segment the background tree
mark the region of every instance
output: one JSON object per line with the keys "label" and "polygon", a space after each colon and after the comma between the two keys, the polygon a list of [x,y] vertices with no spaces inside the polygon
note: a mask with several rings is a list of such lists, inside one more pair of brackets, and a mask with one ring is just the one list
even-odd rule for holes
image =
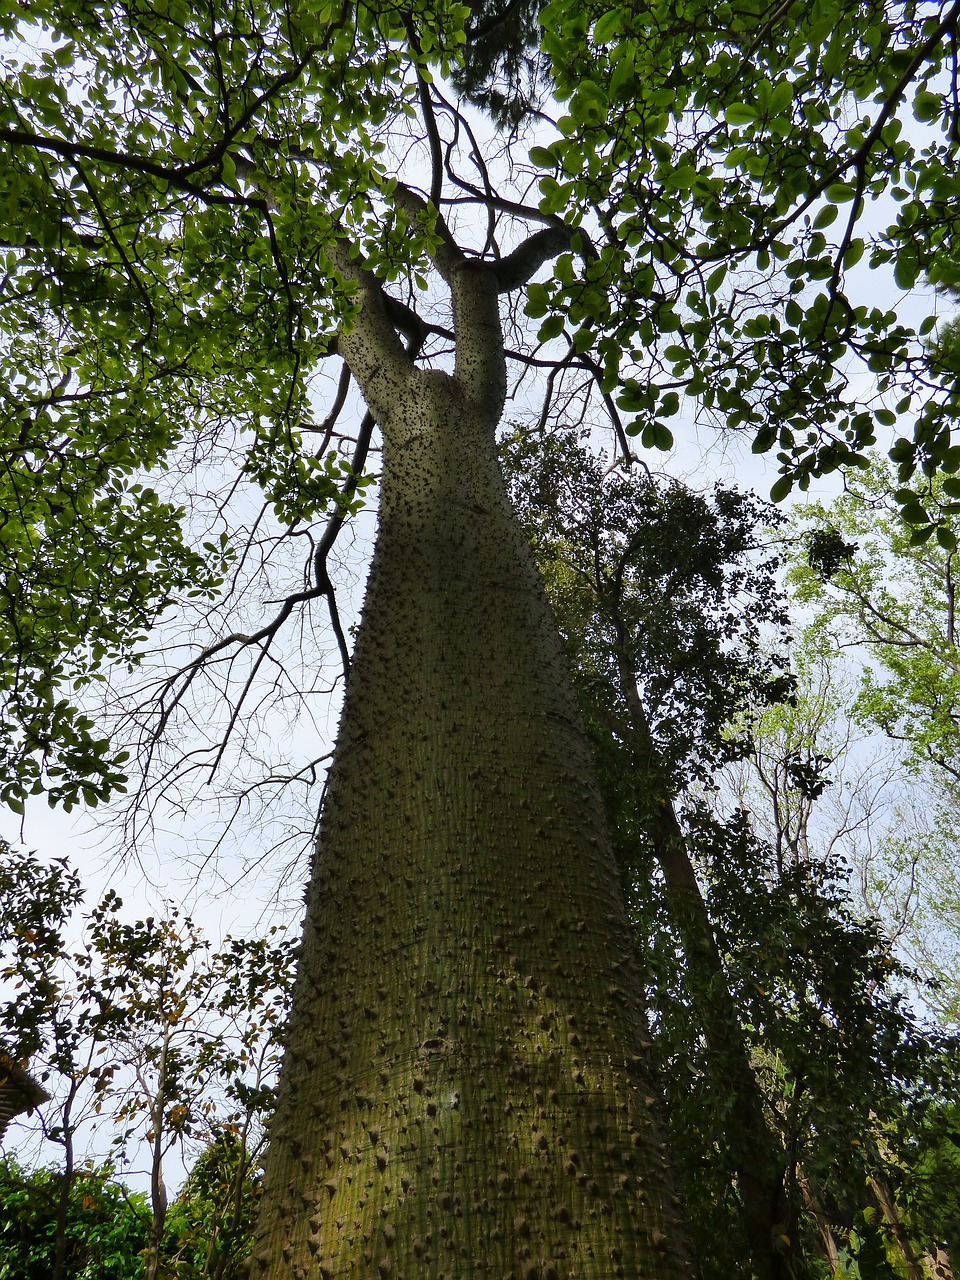
{"label": "background tree", "polygon": [[17,983],[0,1010],[0,1023],[9,1042],[34,1050],[34,1069],[52,1096],[40,1113],[44,1136],[63,1148],[63,1166],[47,1179],[48,1190],[58,1189],[60,1214],[52,1276],[57,1280],[70,1273],[70,1201],[84,1166],[81,1154],[94,1126],[109,1127],[99,1138],[122,1169],[146,1165],[150,1188],[139,1214],[145,1231],[143,1275],[149,1280],[161,1273],[167,1208],[166,1170],[171,1152],[199,1151],[216,1138],[220,1175],[233,1198],[225,1192],[220,1237],[210,1240],[210,1267],[225,1265],[235,1251],[247,1201],[244,1188],[263,1138],[263,1120],[273,1102],[273,1086],[292,973],[291,947],[275,929],[254,940],[228,939],[215,951],[193,922],[172,908],[165,916],[126,923],[118,895],[109,891],[86,919],[81,944],[70,944],[65,934],[69,914],[79,902],[78,880],[63,861],[46,866],[33,856],[7,848],[0,878],[0,918],[11,926],[4,976]]}
{"label": "background tree", "polygon": [[[44,1167],[28,1170],[9,1157],[0,1162],[0,1277],[4,1280],[46,1280],[56,1272],[59,1236],[66,1238],[61,1271],[66,1280],[132,1280],[145,1275],[150,1264],[151,1209],[147,1195],[124,1186],[110,1165],[79,1164],[71,1178],[65,1227],[61,1228],[59,1208],[64,1170]],[[248,1246],[260,1188],[250,1153],[237,1137],[225,1131],[200,1154],[167,1214],[156,1274],[166,1280],[206,1280],[237,1276],[237,1262]]]}
{"label": "background tree", "polygon": [[197,1160],[167,1215],[159,1275],[184,1280],[222,1280],[238,1275],[238,1265],[249,1251],[260,1192],[260,1185],[255,1158],[241,1139],[226,1130],[213,1140]]}
{"label": "background tree", "polygon": [[[883,839],[874,843],[870,866],[864,865],[863,891],[871,909],[885,920],[913,962],[937,987],[927,995],[948,1021],[956,1021],[959,976],[960,894],[953,851],[960,766],[960,726],[955,715],[960,674],[955,626],[956,514],[950,478],[899,488],[891,469],[879,463],[849,481],[845,493],[830,504],[812,504],[798,514],[791,579],[798,602],[810,611],[810,641],[838,671],[853,664],[843,708],[863,735],[874,735],[902,775],[897,815]],[[934,538],[904,527],[897,517],[897,505],[930,511],[940,526]]]}
{"label": "background tree", "polygon": [[131,1192],[113,1179],[111,1167],[80,1166],[70,1178],[65,1224],[60,1209],[64,1171],[41,1168],[28,1173],[9,1155],[0,1161],[0,1277],[4,1280],[46,1280],[58,1273],[69,1280],[130,1280],[141,1273],[149,1212],[143,1195]]}
{"label": "background tree", "polygon": [[[831,845],[820,851],[809,828],[814,805],[827,788],[824,727],[833,728],[829,687],[812,698],[800,662],[800,688],[770,647],[785,621],[783,596],[775,580],[776,513],[736,491],[716,490],[711,502],[679,485],[601,465],[570,432],[541,441],[518,430],[503,447],[510,490],[536,553],[577,673],[578,691],[595,747],[624,878],[636,885],[631,901],[643,946],[652,959],[651,1006],[656,1012],[674,1149],[689,1202],[702,1206],[693,1229],[703,1274],[819,1274],[818,1254],[840,1266],[842,1252],[866,1275],[893,1275],[944,1240],[932,1216],[915,1220],[916,1236],[901,1232],[892,1186],[904,1203],[923,1182],[913,1148],[949,1084],[942,1076],[939,1037],[928,1038],[902,1005],[898,987],[906,974],[889,960],[890,938],[856,916],[845,882],[850,872]],[[721,821],[704,805],[733,761],[749,758],[764,797],[755,801],[756,831],[743,810]],[[793,723],[794,737],[778,745],[775,727]]]}

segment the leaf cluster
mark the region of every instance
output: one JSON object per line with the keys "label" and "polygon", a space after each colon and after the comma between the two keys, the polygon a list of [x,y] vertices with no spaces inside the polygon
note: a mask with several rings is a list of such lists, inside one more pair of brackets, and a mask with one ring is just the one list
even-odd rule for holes
{"label": "leaf cluster", "polygon": [[[645,444],[667,447],[683,395],[694,398],[728,428],[748,432],[758,453],[776,449],[782,475],[773,490],[776,498],[836,468],[862,465],[865,451],[904,414],[916,414],[913,433],[895,441],[904,480],[916,469],[958,471],[960,454],[950,440],[958,406],[956,381],[931,364],[922,342],[936,322],[932,315],[913,330],[890,308],[862,299],[858,282],[867,266],[909,292],[922,276],[946,284],[956,268],[958,123],[956,94],[943,87],[957,84],[956,9],[903,2],[848,5],[836,0],[771,5],[656,2],[638,9],[553,0],[540,12],[558,98],[565,104],[555,141],[530,153],[540,170],[541,209],[603,229],[596,257],[568,279],[557,277],[541,290],[530,313],[558,315],[591,331],[605,383]],[[860,401],[847,371],[852,354],[874,393]],[[882,199],[892,212],[878,231],[867,214]]]}
{"label": "leaf cluster", "polygon": [[106,1112],[112,1119],[111,1141],[115,1152],[123,1155],[146,1138],[161,1155],[173,1147],[208,1141],[212,1133],[247,1133],[270,1108],[293,972],[293,946],[275,930],[258,939],[229,938],[216,951],[191,919],[170,907],[163,916],[127,921],[120,898],[110,890],[87,916],[81,944],[70,946],[65,933],[80,896],[76,878],[62,862],[47,866],[32,856],[6,846],[0,849],[0,923],[6,924],[3,976],[11,985],[0,1006],[0,1036],[8,1056],[34,1059],[33,1071],[57,1097],[46,1112],[45,1133],[55,1141],[64,1142],[91,1116]]}
{"label": "leaf cluster", "polygon": [[[149,1216],[144,1196],[115,1181],[111,1166],[85,1166],[75,1172],[67,1200],[64,1280],[130,1280],[140,1272]],[[0,1160],[0,1280],[48,1280],[54,1272],[58,1210],[63,1174],[53,1169],[23,1170],[11,1156]]]}

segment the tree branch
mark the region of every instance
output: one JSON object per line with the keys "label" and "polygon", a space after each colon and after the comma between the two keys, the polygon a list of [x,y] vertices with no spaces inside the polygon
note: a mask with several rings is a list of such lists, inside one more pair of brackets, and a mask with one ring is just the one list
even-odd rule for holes
{"label": "tree branch", "polygon": [[210,204],[238,206],[266,210],[266,203],[262,198],[216,193],[189,180],[184,174],[193,170],[193,166],[172,168],[129,154],[78,142],[69,142],[21,130],[0,129],[0,142],[6,142],[16,147],[30,147],[36,150],[49,152],[76,165],[78,159],[88,159],[126,171],[139,173],[152,177]]}
{"label": "tree branch", "polygon": [[339,238],[329,246],[328,252],[335,268],[344,279],[355,283],[360,304],[349,325],[338,337],[338,350],[348,364],[370,409],[381,424],[397,401],[398,394],[414,376],[422,375],[401,342],[391,319],[385,295],[379,281],[366,267],[361,255],[354,256],[347,241]]}
{"label": "tree branch", "polygon": [[584,247],[580,250],[582,257],[589,259],[597,255],[582,229],[565,226],[548,227],[534,234],[504,258],[494,264],[487,264],[497,277],[499,293],[510,292],[525,285],[544,264],[564,252],[573,249],[573,237],[579,237]]}
{"label": "tree branch", "polygon": [[393,196],[394,204],[404,212],[412,224],[419,227],[428,234],[432,231],[437,240],[430,251],[432,261],[444,280],[450,285],[455,270],[468,261],[456,241],[438,210],[431,229],[432,215],[426,200],[401,181],[397,181]]}

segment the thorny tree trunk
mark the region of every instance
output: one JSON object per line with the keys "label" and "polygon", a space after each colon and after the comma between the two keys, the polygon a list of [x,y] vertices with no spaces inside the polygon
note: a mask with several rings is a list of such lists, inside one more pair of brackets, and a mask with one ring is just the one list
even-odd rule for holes
{"label": "thorny tree trunk", "polygon": [[436,262],[451,289],[458,342],[456,376],[416,370],[390,327],[376,281],[358,272],[364,310],[340,346],[384,432],[385,448],[378,538],[324,813],[276,1116],[271,1127],[262,1215],[250,1275],[278,1280],[307,1277],[408,1280],[668,1280],[691,1276],[653,1109],[639,975],[599,798],[553,621],[529,553],[508,504],[496,461],[494,434],[504,399],[503,349],[496,303],[517,263],[484,270],[446,242]]}

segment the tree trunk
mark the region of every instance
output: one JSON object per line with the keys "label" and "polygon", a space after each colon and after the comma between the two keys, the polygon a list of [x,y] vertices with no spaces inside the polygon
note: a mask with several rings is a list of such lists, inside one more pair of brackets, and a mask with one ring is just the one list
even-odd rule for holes
{"label": "tree trunk", "polygon": [[923,1260],[924,1271],[928,1280],[953,1280],[953,1272],[949,1256],[945,1249],[938,1246],[934,1250],[933,1254],[926,1255]]}
{"label": "tree trunk", "polygon": [[250,1276],[420,1280],[591,1280],[690,1277],[650,1085],[641,981],[596,786],[555,626],[527,546],[509,508],[496,459],[494,433],[503,400],[502,350],[495,296],[477,271],[456,263],[451,281],[458,338],[456,377],[409,368],[384,327],[371,281],[357,331],[340,345],[385,432],[379,532],[322,822],[276,1117],[272,1124],[261,1223]]}
{"label": "tree trunk", "polygon": [[925,1280],[924,1268],[917,1258],[903,1224],[893,1196],[888,1187],[872,1176],[868,1181],[871,1190],[902,1256],[904,1266],[908,1280]]}
{"label": "tree trunk", "polygon": [[628,708],[632,747],[639,772],[650,779],[653,794],[644,825],[662,873],[670,917],[682,942],[690,979],[689,990],[711,1058],[712,1078],[728,1090],[734,1105],[735,1122],[729,1135],[730,1162],[735,1169],[755,1280],[779,1280],[788,1271],[786,1230],[794,1234],[784,1187],[785,1153],[765,1117],[762,1094],[750,1064],[749,1055],[708,910],[699,886],[687,842],[668,786],[662,776],[662,770],[634,670],[624,650],[625,627],[617,613],[615,620],[619,636],[616,658],[620,689]]}

